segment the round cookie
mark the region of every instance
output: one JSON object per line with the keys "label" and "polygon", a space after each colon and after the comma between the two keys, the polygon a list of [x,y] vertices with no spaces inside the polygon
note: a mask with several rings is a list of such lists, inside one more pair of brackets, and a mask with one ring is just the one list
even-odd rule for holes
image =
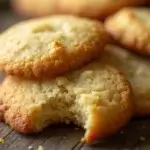
{"label": "round cookie", "polygon": [[67,0],[59,0],[59,3],[61,11],[65,13],[70,13],[75,15],[84,16],[92,18],[95,18],[103,20],[104,19],[110,15],[114,13],[120,9],[125,6],[130,6],[143,4],[145,3],[144,0],[71,0],[73,1]]}
{"label": "round cookie", "polygon": [[55,76],[78,67],[96,58],[100,54],[103,49],[105,45],[109,41],[109,37],[104,28],[101,22],[96,21],[82,18],[64,15],[58,15],[49,17],[25,21],[13,26],[0,35],[0,70],[12,75],[21,76],[28,78],[40,78],[44,76]]}
{"label": "round cookie", "polygon": [[34,17],[47,16],[47,15],[56,13],[58,9],[58,8],[57,4],[58,5],[56,0],[11,0],[11,4],[13,9],[14,9],[14,11],[22,15],[29,17]]}
{"label": "round cookie", "polygon": [[117,46],[116,46],[111,45],[107,46],[104,54],[102,58],[103,62],[109,65],[110,64],[117,68],[124,73],[126,77],[130,82],[131,83],[134,94],[135,111],[135,115],[138,116],[143,116],[150,115],[150,93],[149,95],[150,89],[150,68],[149,70],[150,64],[150,60],[147,58],[142,57],[134,53],[132,53],[128,51]]}
{"label": "round cookie", "polygon": [[148,55],[150,56],[150,9],[148,8],[125,8],[123,9],[107,19],[105,23],[105,26],[108,32],[120,43],[127,48],[141,54]]}
{"label": "round cookie", "polygon": [[112,134],[119,130],[122,127],[129,121],[132,115],[133,111],[133,103],[131,99],[131,91],[129,83],[126,80],[117,70],[111,67],[106,66],[100,62],[94,62],[78,70],[65,75],[66,76],[60,76],[50,81],[42,80],[44,81],[38,81],[28,80],[13,76],[7,76],[4,80],[0,87],[0,106],[2,111],[1,114],[2,118],[14,129],[20,132],[24,133],[39,132],[45,127],[52,124],[61,123],[67,123],[72,122],[84,128],[86,132],[82,140],[85,142],[92,142],[98,138],[103,138]]}

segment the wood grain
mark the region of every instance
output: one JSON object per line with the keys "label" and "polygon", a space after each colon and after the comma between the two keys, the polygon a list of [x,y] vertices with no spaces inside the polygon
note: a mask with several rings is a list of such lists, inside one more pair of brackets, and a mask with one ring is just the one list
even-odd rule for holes
{"label": "wood grain", "polygon": [[[7,125],[2,122],[0,122],[0,138],[2,138],[5,140],[4,144],[0,144],[0,150],[28,150],[29,145],[32,145],[33,149],[33,150],[37,150],[38,146],[41,145],[44,147],[44,150],[150,150],[150,119],[136,119],[138,120],[134,120],[127,126],[119,132],[111,137],[102,141],[98,141],[98,142],[92,145],[89,145],[80,143],[80,140],[84,133],[84,131],[72,125],[62,125],[52,126],[46,129],[41,133],[34,135],[23,135],[18,133],[14,131]],[[0,16],[0,31],[2,31],[7,28],[11,25],[23,19],[10,11],[1,11]],[[2,81],[4,75],[0,73],[0,81]],[[141,141],[139,137],[145,137],[145,141]]]}
{"label": "wood grain", "polygon": [[[79,142],[84,133],[85,132],[81,129],[80,129],[73,125],[58,125],[52,126],[46,129],[42,132],[38,134],[32,135],[23,135],[16,132],[12,130],[9,126],[4,124],[5,123],[0,123],[0,138],[4,138],[5,141],[4,144],[0,144],[0,150],[27,150],[30,144],[33,148],[35,150],[41,145],[46,149],[44,150],[149,150],[150,148],[150,121],[149,119],[145,119],[143,120],[133,120],[129,125],[124,128],[119,132],[111,137],[102,141],[98,141],[98,142],[91,145],[83,144]],[[140,138],[144,136],[145,140],[146,141],[141,141]]]}

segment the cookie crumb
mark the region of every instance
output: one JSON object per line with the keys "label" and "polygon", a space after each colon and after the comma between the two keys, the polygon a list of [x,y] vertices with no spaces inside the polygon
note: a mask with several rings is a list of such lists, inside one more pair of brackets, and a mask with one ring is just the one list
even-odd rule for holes
{"label": "cookie crumb", "polygon": [[33,146],[31,145],[29,145],[28,149],[31,150],[33,150]]}
{"label": "cookie crumb", "polygon": [[39,144],[38,150],[44,150],[44,147],[40,145]]}
{"label": "cookie crumb", "polygon": [[141,139],[139,140],[144,142],[146,140],[145,137],[141,136],[140,138]]}
{"label": "cookie crumb", "polygon": [[3,144],[4,143],[4,139],[0,138],[0,144]]}

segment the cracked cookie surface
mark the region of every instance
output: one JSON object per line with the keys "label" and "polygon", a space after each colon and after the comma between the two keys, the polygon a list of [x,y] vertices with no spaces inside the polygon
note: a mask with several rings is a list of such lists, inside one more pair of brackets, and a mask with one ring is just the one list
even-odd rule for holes
{"label": "cracked cookie surface", "polygon": [[109,65],[111,64],[125,74],[126,77],[130,82],[131,83],[134,95],[135,111],[135,115],[138,116],[145,116],[150,115],[150,93],[149,95],[150,87],[150,70],[149,72],[150,61],[148,58],[142,57],[136,54],[124,49],[117,46],[111,45],[110,45],[106,47],[105,52],[102,58],[103,62]]}
{"label": "cracked cookie surface", "polygon": [[148,8],[141,7],[137,8],[125,8],[121,10],[112,16],[107,19],[105,23],[105,26],[108,32],[120,43],[127,48],[136,52],[140,54],[142,54],[150,56],[150,9]]}
{"label": "cracked cookie surface", "polygon": [[4,32],[0,36],[0,70],[12,75],[21,76],[28,78],[40,78],[44,76],[53,76],[58,75],[78,67],[92,60],[100,54],[103,48],[108,41],[109,37],[105,30],[103,26],[100,22],[82,18],[70,16],[64,16],[53,16],[49,17],[30,20],[19,23],[13,26]]}
{"label": "cracked cookie surface", "polygon": [[81,69],[65,75],[66,76],[60,76],[56,78],[49,81],[44,80],[42,81],[38,81],[28,80],[13,76],[6,76],[6,77],[0,87],[0,103],[1,117],[14,129],[20,132],[24,133],[39,132],[45,127],[52,124],[61,123],[67,123],[72,122],[84,128],[86,132],[83,139],[86,142],[91,142],[98,138],[102,138],[112,134],[119,130],[122,127],[129,121],[132,115],[133,111],[133,105],[131,97],[132,94],[129,83],[127,81],[120,72],[113,68],[105,65],[98,61],[90,64]]}

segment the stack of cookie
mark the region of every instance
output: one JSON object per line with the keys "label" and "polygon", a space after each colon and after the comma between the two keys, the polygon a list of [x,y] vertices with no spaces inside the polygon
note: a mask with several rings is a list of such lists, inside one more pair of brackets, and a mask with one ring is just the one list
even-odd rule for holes
{"label": "stack of cookie", "polygon": [[1,119],[8,123],[11,127],[19,132],[26,133],[38,132],[48,125],[59,123],[68,123],[72,122],[84,128],[86,132],[82,140],[86,142],[91,142],[98,138],[102,138],[112,134],[128,123],[133,114],[133,108],[132,91],[129,83],[124,76],[116,69],[102,60],[102,53],[106,45],[110,43],[111,39],[101,22],[94,20],[70,16],[62,16],[53,16],[45,18],[29,20],[19,23],[8,29],[0,35],[0,70],[6,73],[6,75],[0,87],[0,113]]}
{"label": "stack of cookie", "polygon": [[107,46],[106,49],[106,53],[104,57],[105,61],[105,62],[110,63],[115,66],[124,73],[130,82],[131,82],[134,94],[135,111],[135,115],[137,116],[141,116],[150,115],[150,93],[149,95],[150,87],[150,70],[149,72],[150,62],[149,58],[150,56],[150,9],[142,7],[143,8],[135,8],[131,7],[129,8],[125,8],[121,10],[112,16],[108,18],[105,22],[105,26],[107,30],[117,42],[119,46],[121,46],[125,48],[126,49],[123,49],[117,46],[111,45]]}

